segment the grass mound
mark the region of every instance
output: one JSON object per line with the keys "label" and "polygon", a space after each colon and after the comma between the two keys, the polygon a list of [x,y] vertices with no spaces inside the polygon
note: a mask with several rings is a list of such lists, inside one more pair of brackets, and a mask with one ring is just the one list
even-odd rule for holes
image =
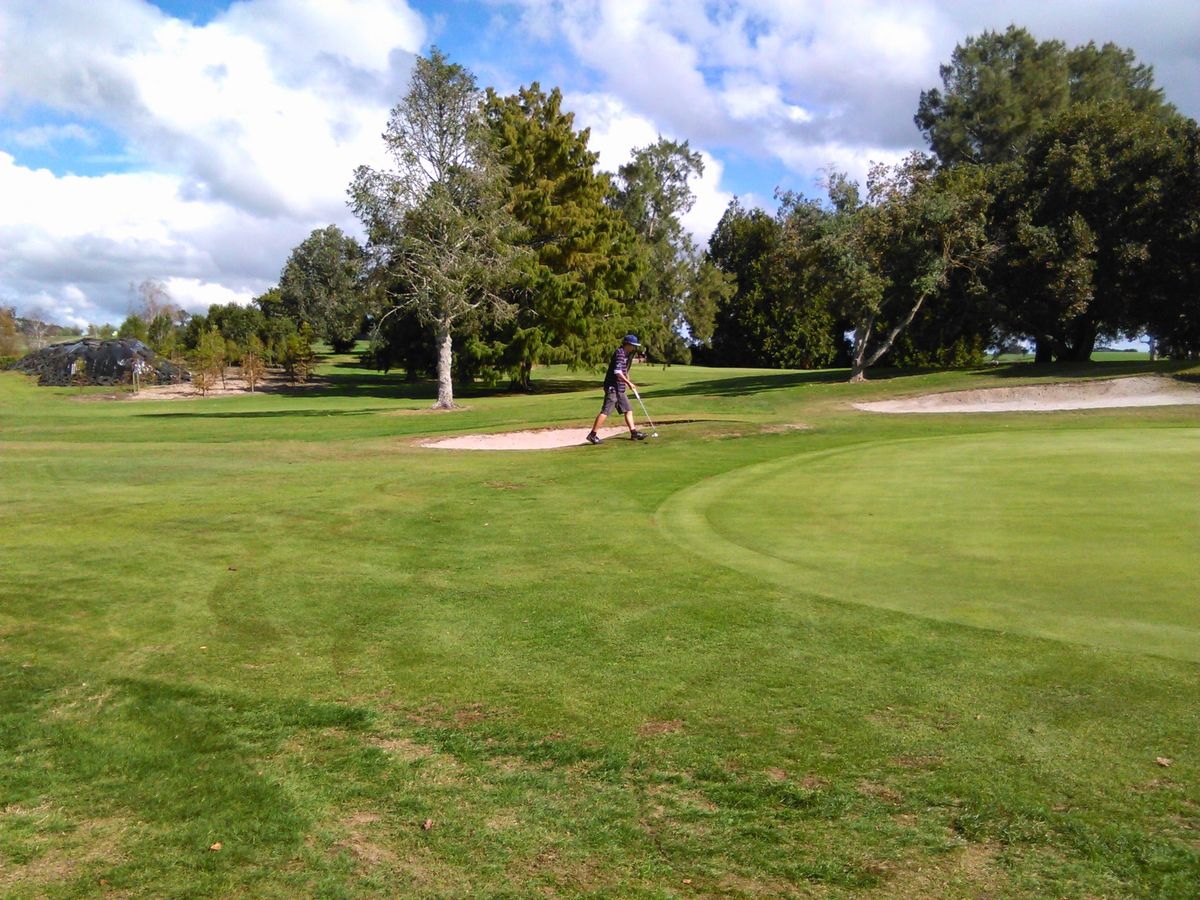
{"label": "grass mound", "polygon": [[965,624],[1200,662],[1200,627],[1195,598],[1185,587],[1200,553],[1200,533],[1189,527],[1200,492],[1200,429],[1122,428],[1063,433],[1034,431],[878,442],[827,452],[803,453],[711,478],[670,498],[663,512],[666,532],[690,549],[751,575],[828,599],[872,605]]}

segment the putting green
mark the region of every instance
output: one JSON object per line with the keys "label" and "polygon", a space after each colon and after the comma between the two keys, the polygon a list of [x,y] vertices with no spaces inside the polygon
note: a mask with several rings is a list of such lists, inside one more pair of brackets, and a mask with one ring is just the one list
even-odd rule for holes
{"label": "putting green", "polygon": [[1200,465],[1200,428],[1130,428],[1117,430],[1012,432],[872,443],[832,451],[805,453],[737,470],[698,483],[670,497],[659,510],[659,522],[670,539],[704,557],[802,594],[880,607],[963,624],[1200,662]]}

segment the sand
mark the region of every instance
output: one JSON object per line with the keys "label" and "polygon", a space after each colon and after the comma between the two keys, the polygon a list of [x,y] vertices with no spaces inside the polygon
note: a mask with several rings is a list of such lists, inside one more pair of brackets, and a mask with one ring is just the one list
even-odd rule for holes
{"label": "sand", "polygon": [[1096,381],[1068,382],[940,393],[895,400],[854,403],[855,408],[866,411],[888,413],[984,413],[1026,411],[1046,411],[1125,407],[1139,407],[1190,404],[1200,404],[1200,385],[1189,384],[1169,377],[1151,375]]}
{"label": "sand", "polygon": [[[421,446],[440,449],[483,450],[542,450],[585,445],[589,426],[582,427],[532,430],[512,432],[464,435],[422,442]],[[601,428],[599,434],[604,440],[628,440],[628,430],[623,426]]]}

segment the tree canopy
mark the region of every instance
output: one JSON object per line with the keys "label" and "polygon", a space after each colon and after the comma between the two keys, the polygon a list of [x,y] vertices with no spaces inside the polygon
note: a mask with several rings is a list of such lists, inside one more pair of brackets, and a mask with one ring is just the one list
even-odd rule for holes
{"label": "tree canopy", "polygon": [[707,260],[730,278],[736,289],[724,298],[716,309],[711,353],[704,358],[724,365],[810,368],[834,363],[842,349],[836,321],[830,306],[820,245],[830,224],[830,211],[798,194],[781,194],[779,211],[774,218],[761,209],[745,209],[737,198],[730,202],[709,243]]}
{"label": "tree canopy", "polygon": [[702,155],[690,149],[687,140],[681,143],[660,137],[654,144],[635,150],[630,161],[618,169],[618,188],[613,203],[639,237],[646,265],[637,290],[634,322],[651,356],[668,362],[688,362],[691,356],[684,334],[697,343],[707,343],[711,340],[718,304],[736,290],[732,280],[703,258],[680,218],[691,209],[696,199],[688,181],[704,173]]}
{"label": "tree canopy", "polygon": [[1139,111],[1169,114],[1174,109],[1166,104],[1161,89],[1154,87],[1152,67],[1137,63],[1133,53],[1110,43],[1098,48],[1093,42],[1070,50],[1060,40],[1038,42],[1026,29],[1011,25],[1004,33],[987,31],[956,46],[949,64],[939,67],[943,86],[922,92],[915,121],[939,161],[945,165],[967,162],[988,164],[1017,159],[1034,133],[1076,103],[1123,100]]}
{"label": "tree canopy", "polygon": [[514,239],[526,250],[518,282],[507,296],[515,314],[494,326],[488,336],[498,365],[512,374],[516,382],[527,389],[532,366],[546,361],[590,366],[602,362],[612,342],[629,326],[627,307],[641,273],[635,233],[609,203],[614,193],[610,176],[597,169],[598,156],[587,148],[589,132],[575,130],[573,114],[562,111],[562,95],[556,88],[547,95],[537,83],[505,98],[489,90],[483,111],[494,153],[505,171],[504,190],[517,227]]}
{"label": "tree canopy", "polygon": [[383,316],[408,308],[434,329],[437,356],[438,397],[435,408],[453,408],[452,343],[455,326],[469,319],[493,321],[511,316],[515,310],[506,296],[522,252],[512,239],[518,226],[506,202],[502,167],[494,155],[480,112],[482,96],[471,73],[434,48],[430,55],[416,60],[409,91],[393,110],[383,137],[394,167],[378,171],[365,166],[358,168],[349,190],[352,207],[366,228],[368,261],[378,284],[383,285],[390,305]]}
{"label": "tree canopy", "polygon": [[999,174],[996,220],[1004,248],[993,281],[1003,320],[1012,328],[1035,337],[1042,359],[1088,360],[1098,338],[1137,333],[1151,324],[1154,295],[1185,301],[1189,276],[1181,267],[1189,234],[1177,207],[1189,180],[1189,145],[1194,146],[1195,127],[1177,117],[1167,120],[1119,101],[1080,104],[1062,113],[1033,136],[1022,158]]}
{"label": "tree canopy", "polygon": [[363,260],[363,252],[357,241],[332,224],[322,229],[316,229],[292,251],[281,273],[278,290],[278,311],[300,323],[308,323],[316,335],[327,340],[336,351],[350,350],[361,329],[365,312],[361,285]]}
{"label": "tree canopy", "polygon": [[830,278],[833,306],[853,329],[851,381],[863,380],[866,371],[883,357],[932,296],[947,286],[953,270],[976,271],[991,252],[985,219],[990,198],[985,188],[984,173],[975,167],[963,166],[937,173],[928,157],[915,153],[896,166],[875,165],[868,176],[866,201],[858,202],[858,188],[839,175],[831,179],[830,192],[834,208],[833,225],[824,241],[824,263]]}

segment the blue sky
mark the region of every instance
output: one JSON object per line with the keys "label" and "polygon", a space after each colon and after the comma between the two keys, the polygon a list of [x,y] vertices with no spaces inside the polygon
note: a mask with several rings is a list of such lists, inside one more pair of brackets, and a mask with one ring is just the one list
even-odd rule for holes
{"label": "blue sky", "polygon": [[0,303],[62,323],[119,322],[134,305],[137,283],[157,279],[183,307],[201,311],[214,302],[246,302],[274,284],[290,250],[314,229],[334,223],[353,233],[358,229],[345,204],[345,191],[355,165],[386,165],[379,138],[390,107],[401,97],[413,58],[435,44],[503,94],[537,80],[545,90],[557,86],[610,172],[659,135],[689,142],[705,159],[706,173],[692,184],[697,200],[685,223],[703,244],[733,195],[771,209],[776,187],[817,195],[823,170],[832,167],[861,178],[872,161],[892,162],[923,144],[912,120],[920,91],[939,84],[938,67],[966,36],[1021,23],[1041,39],[1114,41],[1154,66],[1158,82],[1185,114],[1200,116],[1200,5],[1193,0],[1163,0],[1153,5],[1125,0],[1018,0],[1004,4],[954,0],[410,0],[6,0],[0,4],[0,288]]}

